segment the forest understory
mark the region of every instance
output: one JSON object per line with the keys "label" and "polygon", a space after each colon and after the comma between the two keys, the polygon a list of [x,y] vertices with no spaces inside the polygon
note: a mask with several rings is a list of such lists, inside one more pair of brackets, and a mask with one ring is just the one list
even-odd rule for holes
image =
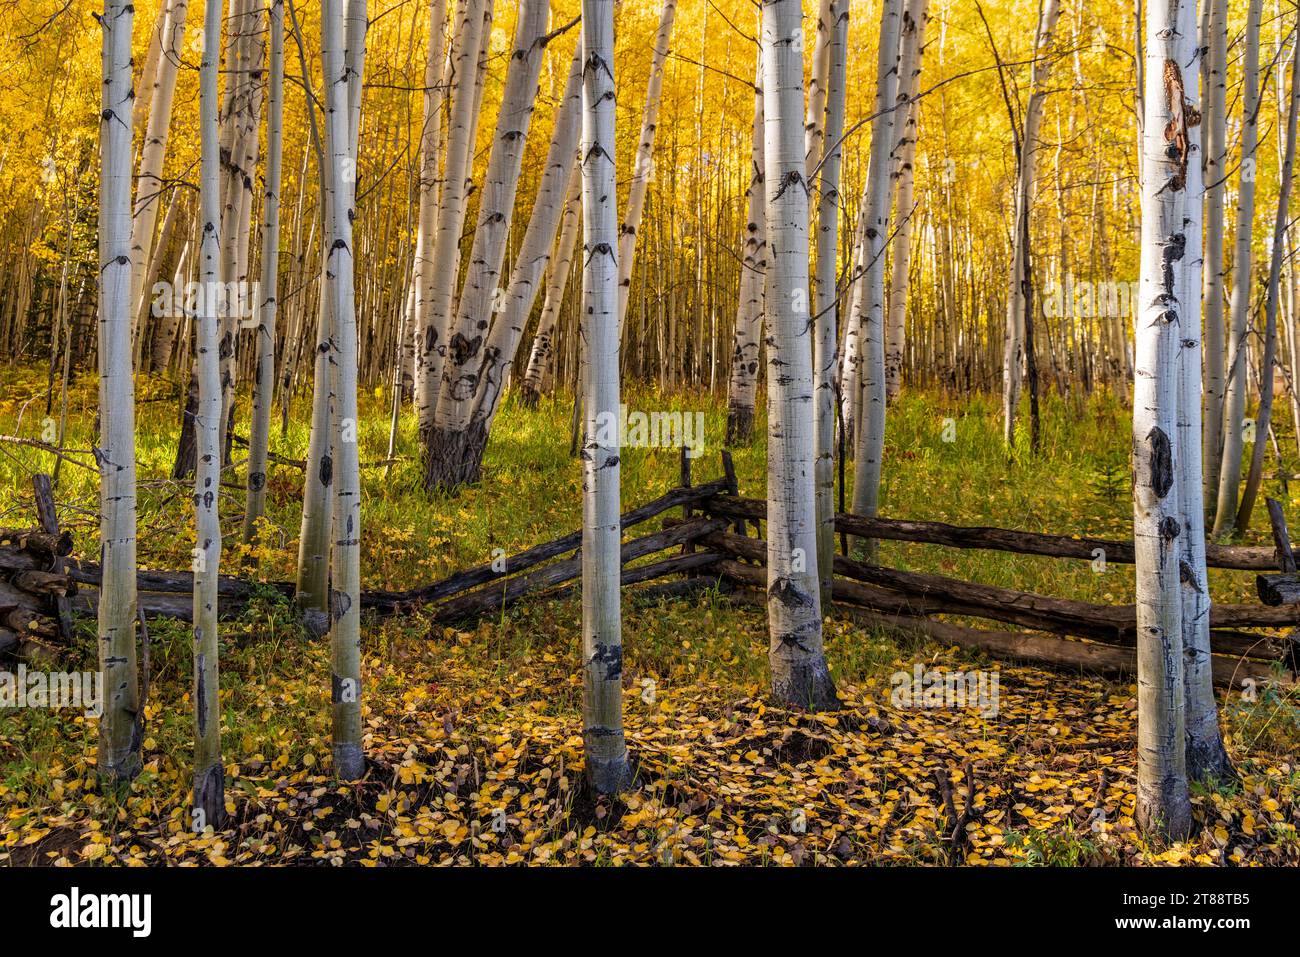
{"label": "forest understory", "polygon": [[[222,628],[220,704],[228,819],[222,829],[191,829],[190,625],[150,621],[151,676],[143,730],[143,771],[123,798],[95,791],[97,721],[63,709],[0,710],[0,864],[640,864],[1300,865],[1300,692],[1293,686],[1218,692],[1224,740],[1241,780],[1213,791],[1193,785],[1194,837],[1169,844],[1135,826],[1135,683],[1028,667],[864,627],[832,610],[825,620],[826,647],[843,708],[817,713],[776,708],[766,693],[768,634],[763,610],[733,599],[714,582],[683,598],[625,588],[623,681],[628,743],[636,779],[622,796],[592,798],[583,779],[580,603],[576,597],[526,601],[490,618],[450,628],[421,613],[363,621],[365,777],[341,783],[331,770],[327,641],[306,635],[290,602],[269,588]],[[882,484],[881,515],[1123,539],[1132,523],[1125,403],[1106,392],[1044,397],[1040,453],[1020,434],[1007,459],[999,398],[906,390],[892,405]],[[414,424],[405,422],[395,459],[388,464],[384,389],[362,396],[359,441],[367,529],[361,563],[364,588],[408,588],[559,535],[581,522],[581,468],[565,443],[573,398],[561,391],[530,410],[508,399],[491,436],[482,482],[431,502],[422,488]],[[191,485],[169,479],[182,386],[159,375],[138,380],[139,567],[183,568],[190,558]],[[1108,604],[1133,601],[1133,567],[882,541],[880,564]],[[295,464],[272,461],[261,543],[250,556],[238,546],[244,500],[239,448],[219,506],[227,541],[226,566],[268,581],[293,577],[302,474]],[[98,380],[85,374],[72,382],[58,505],[82,557],[95,552],[98,486],[90,451]],[[996,709],[895,707],[893,679],[915,667],[996,674]],[[0,435],[25,435],[45,412],[45,369],[13,366],[0,371]],[[0,525],[31,525],[30,473],[55,464],[46,452],[0,443]],[[657,496],[678,481],[677,449],[623,449],[623,507]],[[628,402],[704,413],[706,456],[722,447],[726,412],[707,393],[637,394]],[[310,396],[297,395],[285,433],[273,433],[272,450],[283,461],[306,457]],[[733,450],[741,493],[761,494],[766,469],[762,407],[753,445]],[[1254,574],[1214,569],[1209,580],[1215,602],[1253,601]],[[94,667],[94,621],[83,620],[74,652]],[[1293,511],[1300,500],[1275,473],[1264,489]],[[1267,545],[1267,529],[1257,525],[1240,542]],[[1295,448],[1280,422],[1279,447]]]}

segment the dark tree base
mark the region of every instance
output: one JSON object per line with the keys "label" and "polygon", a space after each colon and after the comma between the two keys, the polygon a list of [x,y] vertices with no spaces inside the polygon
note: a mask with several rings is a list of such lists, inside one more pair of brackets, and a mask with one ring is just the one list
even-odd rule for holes
{"label": "dark tree base", "polygon": [[813,711],[829,711],[843,708],[839,698],[824,657],[818,655],[795,663],[786,677],[773,680],[772,695],[775,700],[786,706]]}
{"label": "dark tree base", "polygon": [[195,427],[195,418],[197,414],[199,396],[197,380],[191,377],[185,408],[182,415],[180,434],[174,463],[170,477],[175,480],[185,479],[193,475],[197,464],[197,441]]}
{"label": "dark tree base", "polygon": [[202,819],[191,822],[197,829],[211,825],[215,830],[220,830],[224,824],[225,818],[224,787],[224,770],[219,762],[204,770],[196,772],[194,780],[194,808],[202,812]]}
{"label": "dark tree base", "polygon": [[589,786],[594,793],[604,795],[614,795],[627,791],[632,782],[633,776],[626,749],[617,759],[600,759],[587,755],[586,760],[586,775]]}
{"label": "dark tree base", "polygon": [[1189,740],[1186,749],[1186,758],[1187,772],[1189,780],[1207,783],[1225,784],[1239,780],[1239,775],[1228,756],[1220,738],[1216,736],[1212,742],[1193,742]]}
{"label": "dark tree base", "polygon": [[727,430],[725,444],[729,446],[746,445],[752,441],[754,418],[754,409],[737,407],[733,406],[728,411]]}
{"label": "dark tree base", "polygon": [[424,436],[425,490],[454,491],[462,486],[476,483],[481,479],[483,457],[487,439],[487,433],[484,422],[475,417],[466,429],[458,431],[443,430],[434,425]]}

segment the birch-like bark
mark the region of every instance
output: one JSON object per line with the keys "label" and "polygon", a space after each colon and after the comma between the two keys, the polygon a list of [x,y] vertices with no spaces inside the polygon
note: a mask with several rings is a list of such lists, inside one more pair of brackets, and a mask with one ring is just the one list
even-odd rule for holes
{"label": "birch-like bark", "polygon": [[838,352],[837,312],[838,301],[836,277],[842,155],[842,137],[845,118],[849,0],[831,0],[829,11],[828,68],[826,78],[826,113],[823,131],[827,146],[821,164],[818,192],[814,338],[814,402],[817,557],[822,607],[830,605],[835,542],[834,511],[835,436],[836,432]]}
{"label": "birch-like bark", "polygon": [[[439,200],[442,151],[442,126],[445,92],[442,82],[445,54],[446,0],[434,0],[430,5],[429,39],[425,73],[424,115],[421,138],[417,231],[415,243],[412,280],[415,290],[413,327],[403,339],[403,358],[407,342],[419,344],[427,333],[428,299],[431,292],[434,274],[434,244]],[[420,353],[417,346],[412,370],[413,380],[419,376]]]}
{"label": "birch-like bark", "polygon": [[616,101],[613,18],[614,0],[582,0],[583,75],[582,124],[583,213],[583,403],[585,426],[582,448],[583,483],[582,600],[583,612],[584,740],[587,780],[595,793],[617,793],[629,786],[631,776],[622,718],[622,653],[620,587],[620,414],[617,231],[615,152]]}
{"label": "birch-like bark", "polygon": [[536,405],[553,370],[555,354],[555,332],[571,267],[579,228],[581,208],[582,171],[579,162],[574,162],[570,173],[559,236],[548,279],[544,300],[525,375],[521,385],[520,400],[527,406],[532,407]]}
{"label": "birch-like bark", "polygon": [[422,327],[417,357],[416,402],[421,444],[426,449],[433,429],[446,351],[445,332],[449,328],[459,260],[458,250],[465,211],[466,189],[473,147],[471,133],[476,105],[475,81],[481,34],[484,27],[484,0],[463,0],[454,48],[454,74],[441,195],[438,210],[432,283],[429,287],[421,319]]}
{"label": "birch-like bark", "polygon": [[[1203,268],[1202,225],[1205,191],[1202,162],[1202,125],[1193,118],[1200,113],[1201,46],[1193,41],[1186,43],[1192,59],[1181,62],[1189,120],[1186,187],[1184,268],[1181,273],[1178,374],[1177,496],[1182,533],[1176,541],[1180,554],[1179,576],[1182,607],[1182,634],[1185,698],[1186,767],[1190,780],[1219,780],[1234,776],[1222,741],[1213,684],[1210,632],[1210,597],[1206,559],[1204,493],[1202,469],[1202,412],[1201,297]],[[1191,25],[1195,23],[1195,2],[1184,3],[1181,13],[1184,35],[1192,37]]]}
{"label": "birch-like bark", "polygon": [[766,198],[764,180],[764,124],[762,51],[760,47],[756,68],[754,120],[751,143],[751,175],[746,191],[747,221],[739,285],[734,341],[728,390],[728,412],[726,445],[744,445],[750,442],[753,432],[763,320],[765,280],[767,264]]}
{"label": "birch-like bark", "polygon": [[877,72],[876,115],[872,125],[869,171],[863,203],[864,229],[861,256],[864,265],[857,281],[859,289],[855,292],[853,322],[858,342],[855,358],[859,367],[856,379],[858,394],[856,413],[862,423],[855,427],[855,448],[853,510],[858,515],[873,516],[877,513],[884,439],[886,402],[884,357],[885,287],[885,252],[890,229],[891,182],[889,156],[894,144],[902,0],[885,0],[882,6]]}
{"label": "birch-like bark", "polygon": [[131,193],[133,78],[131,64],[133,9],[128,0],[106,0],[102,20],[102,88],[100,130],[98,355],[100,430],[95,454],[100,480],[100,535],[103,582],[98,610],[98,652],[103,684],[97,762],[98,780],[105,788],[122,789],[141,771],[139,694],[136,661],[136,507],[134,401],[131,349]]}
{"label": "birch-like bark", "polygon": [[271,43],[268,88],[267,153],[264,175],[263,220],[261,256],[260,299],[258,307],[257,347],[247,472],[247,490],[243,537],[245,543],[255,543],[258,519],[264,515],[270,421],[275,379],[275,326],[278,307],[277,290],[279,247],[279,196],[281,184],[284,56],[284,0],[271,0],[267,10]]}
{"label": "birch-like bark", "polygon": [[819,0],[812,60],[807,99],[804,134],[806,175],[811,183],[816,168],[821,161],[827,138],[825,127],[831,66],[831,35],[835,21],[832,0]]}
{"label": "birch-like bark", "polygon": [[644,115],[635,155],[626,211],[619,235],[619,282],[618,321],[620,336],[624,325],[630,291],[637,236],[644,209],[645,200],[654,167],[653,152],[663,85],[664,65],[670,50],[670,42],[678,0],[664,0],[655,43],[647,89]]}
{"label": "birch-like bark", "polygon": [[905,340],[905,325],[912,236],[915,219],[913,206],[914,162],[917,138],[917,104],[912,101],[918,91],[929,0],[907,0],[903,11],[895,143],[891,156],[891,177],[895,185],[895,216],[898,223],[892,243],[891,271],[888,296],[888,313],[885,356],[886,399],[897,397],[901,387]]}
{"label": "birch-like bark", "polygon": [[538,91],[538,79],[550,36],[546,33],[550,10],[550,0],[521,0],[512,52],[480,202],[467,273],[459,296],[454,321],[447,329],[442,379],[432,428],[423,433],[426,488],[452,489],[477,480],[481,457],[472,446],[470,426],[492,318],[504,305],[501,276],[524,152]]}
{"label": "birch-like bark", "polygon": [[[1259,81],[1259,40],[1262,0],[1249,0],[1246,30],[1244,34],[1241,150],[1234,262],[1234,279],[1230,307],[1228,358],[1221,460],[1213,534],[1217,540],[1234,534],[1244,446],[1244,418],[1248,389],[1246,361],[1248,349],[1247,331],[1251,288],[1253,223],[1256,187],[1256,159],[1260,100]],[[1267,435],[1256,431],[1256,442],[1267,442]]]}
{"label": "birch-like bark", "polygon": [[769,661],[773,697],[783,705],[819,710],[838,706],[838,697],[823,653],[821,605],[817,564],[817,531],[815,514],[812,350],[808,294],[809,282],[808,191],[802,129],[804,95],[801,48],[801,18],[799,0],[768,0],[762,6],[762,43],[767,229],[771,268],[768,289],[768,579]]}
{"label": "birch-like bark", "polygon": [[577,44],[562,101],[557,111],[555,125],[530,217],[506,290],[503,307],[489,333],[476,383],[477,388],[466,448],[473,461],[466,463],[466,476],[478,476],[490,426],[505,390],[507,374],[512,365],[548,263],[570,182],[580,179],[576,158],[581,118],[582,47]]}
{"label": "birch-like bark", "polygon": [[1202,451],[1204,470],[1204,498],[1217,499],[1221,463],[1225,389],[1224,297],[1225,281],[1224,243],[1224,214],[1225,182],[1228,175],[1226,82],[1227,78],[1227,0],[1209,0],[1209,30],[1206,74],[1207,82],[1203,120],[1205,150],[1203,179],[1205,184],[1204,295],[1204,403]]}
{"label": "birch-like bark", "polygon": [[[354,133],[358,111],[352,107],[349,93],[352,77],[360,87],[360,55],[356,44],[364,45],[364,37],[349,36],[352,56],[343,56],[345,5],[349,0],[325,0],[322,16],[322,59],[325,81],[326,104],[325,143],[333,180],[330,239],[327,245],[327,269],[336,333],[334,344],[336,377],[337,429],[335,444],[338,472],[336,479],[331,563],[333,575],[330,604],[333,726],[332,737],[335,772],[341,780],[356,780],[364,774],[365,762],[362,748],[360,618],[360,553],[361,513],[358,448],[357,371],[357,325],[355,313],[353,235],[355,178],[348,171],[355,168]],[[364,0],[351,0],[354,21],[358,4],[364,20]]]}
{"label": "birch-like bark", "polygon": [[1004,337],[1003,382],[1004,442],[1009,448],[1014,442],[1016,419],[1022,384],[1022,367],[1025,360],[1026,313],[1030,302],[1028,240],[1036,189],[1036,160],[1041,147],[1039,136],[1051,64],[1050,54],[1060,9],[1059,0],[1045,0],[1041,12],[1034,50],[1035,60],[1019,146],[1014,215],[1012,260],[1008,280],[1006,328]]}
{"label": "birch-like bark", "polygon": [[1266,293],[1264,351],[1261,366],[1259,408],[1256,420],[1256,437],[1235,523],[1236,528],[1243,531],[1249,527],[1251,515],[1263,476],[1264,457],[1270,428],[1273,405],[1275,367],[1277,352],[1279,299],[1289,213],[1289,197],[1292,185],[1297,117],[1297,97],[1300,93],[1297,69],[1300,58],[1292,54],[1292,83],[1289,101],[1286,144],[1279,181],[1278,209],[1272,238],[1270,268]]}
{"label": "birch-like bark", "polygon": [[195,713],[195,754],[192,828],[198,832],[208,826],[219,828],[224,817],[224,775],[221,754],[219,687],[218,591],[222,538],[218,512],[220,495],[222,400],[219,349],[218,286],[221,280],[220,161],[218,138],[218,59],[221,49],[222,0],[205,0],[204,44],[200,69],[200,214],[202,225],[200,252],[200,295],[195,320],[195,372],[199,391],[194,426],[197,447],[194,491],[196,545],[193,556],[193,685],[191,694]]}
{"label": "birch-like bark", "polygon": [[[171,0],[163,14],[158,34],[160,46],[159,58],[153,77],[148,120],[141,152],[133,217],[131,248],[132,259],[131,296],[133,315],[142,316],[146,274],[148,268],[163,184],[162,176],[170,125],[171,111],[181,58],[189,0]],[[143,335],[144,325],[138,325],[135,335]]]}
{"label": "birch-like bark", "polygon": [[1140,294],[1141,310],[1136,323],[1136,367],[1133,421],[1134,533],[1136,574],[1138,713],[1137,821],[1144,829],[1182,840],[1192,825],[1185,759],[1185,701],[1182,644],[1181,536],[1189,533],[1181,527],[1177,475],[1181,457],[1178,445],[1178,374],[1186,256],[1187,175],[1190,147],[1184,80],[1194,38],[1179,33],[1179,0],[1158,0],[1148,3],[1146,65]]}

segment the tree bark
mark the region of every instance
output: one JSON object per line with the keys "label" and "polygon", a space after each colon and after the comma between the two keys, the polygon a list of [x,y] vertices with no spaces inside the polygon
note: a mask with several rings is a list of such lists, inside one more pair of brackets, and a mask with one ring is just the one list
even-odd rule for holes
{"label": "tree bark", "polygon": [[559,237],[550,268],[543,305],[521,389],[520,400],[529,407],[535,406],[552,375],[555,357],[555,339],[557,324],[571,267],[580,222],[582,173],[580,164],[575,157],[570,171]]}
{"label": "tree bark", "polygon": [[1227,0],[1208,0],[1210,13],[1206,62],[1207,91],[1203,118],[1205,155],[1203,177],[1205,185],[1204,292],[1204,395],[1202,458],[1205,473],[1203,498],[1216,502],[1221,468],[1225,389],[1224,326],[1224,208],[1225,182],[1228,174],[1226,85],[1227,79]]}

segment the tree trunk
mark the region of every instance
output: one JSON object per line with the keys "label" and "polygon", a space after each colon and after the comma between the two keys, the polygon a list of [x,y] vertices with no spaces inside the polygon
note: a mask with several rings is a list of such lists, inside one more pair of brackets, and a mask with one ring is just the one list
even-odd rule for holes
{"label": "tree trunk", "polygon": [[550,9],[549,0],[521,0],[513,49],[480,202],[467,275],[462,286],[454,320],[445,334],[446,352],[432,428],[422,433],[426,487],[449,490],[477,480],[481,458],[470,445],[470,424],[484,360],[484,349],[493,315],[499,315],[504,305],[500,282],[524,152],[538,90],[538,78],[549,40],[546,30]]}
{"label": "tree trunk", "polygon": [[243,535],[245,543],[253,544],[256,539],[258,519],[264,514],[267,461],[271,410],[275,380],[275,327],[278,308],[277,288],[279,249],[279,197],[281,181],[284,53],[284,0],[270,0],[268,15],[271,40],[267,130],[267,153],[264,177],[263,222],[261,257],[260,299],[257,332],[257,347],[247,472],[247,493]]}
{"label": "tree trunk", "polygon": [[593,791],[615,794],[630,785],[631,775],[622,718],[622,653],[620,590],[620,416],[617,231],[615,151],[614,0],[582,0],[583,73],[582,155],[583,177],[583,308],[582,312],[584,436],[582,442],[583,489],[582,592],[584,697],[583,706],[586,774]]}
{"label": "tree trunk", "polygon": [[1208,82],[1203,119],[1205,151],[1204,166],[1205,196],[1204,285],[1204,401],[1202,455],[1205,473],[1203,499],[1217,500],[1222,454],[1225,384],[1224,329],[1224,201],[1228,162],[1226,124],[1227,33],[1227,0],[1209,0],[1210,15],[1206,74]]}
{"label": "tree trunk", "polygon": [[[1256,159],[1260,100],[1259,81],[1259,40],[1262,0],[1249,0],[1244,44],[1240,174],[1238,194],[1238,213],[1233,261],[1234,277],[1230,308],[1228,367],[1224,412],[1221,466],[1212,536],[1218,539],[1234,535],[1244,445],[1244,416],[1248,394],[1247,369],[1248,341],[1247,333],[1251,286],[1253,222],[1256,186]],[[1267,436],[1256,431],[1256,442],[1267,442]]]}
{"label": "tree trunk", "polygon": [[218,593],[222,539],[219,517],[221,458],[220,442],[222,395],[220,375],[218,298],[215,291],[221,279],[220,160],[218,141],[218,60],[221,46],[222,0],[205,0],[204,43],[200,73],[200,131],[201,149],[200,204],[202,227],[200,254],[201,298],[195,322],[195,371],[198,394],[194,425],[197,449],[195,477],[196,546],[193,555],[193,610],[194,650],[192,698],[195,717],[195,755],[192,828],[197,832],[208,826],[219,829],[224,818],[224,775],[221,753],[219,686]]}
{"label": "tree trunk", "polygon": [[785,705],[818,710],[835,707],[840,703],[823,653],[814,489],[813,393],[808,292],[809,284],[808,191],[802,130],[803,98],[800,10],[798,0],[770,0],[762,6],[762,44],[767,231],[772,266],[769,279],[768,376],[768,566],[769,660],[773,698]]}
{"label": "tree trunk", "polygon": [[1144,137],[1141,265],[1133,428],[1138,694],[1137,820],[1142,827],[1180,841],[1192,826],[1185,760],[1185,713],[1179,535],[1188,534],[1180,525],[1178,501],[1178,361],[1186,242],[1187,171],[1190,147],[1182,65],[1192,62],[1192,38],[1181,35],[1177,0],[1148,4]]}
{"label": "tree trunk", "polygon": [[1008,284],[1003,377],[1004,442],[1009,447],[1014,443],[1016,418],[1022,383],[1022,368],[1029,347],[1025,341],[1031,297],[1029,255],[1030,224],[1036,189],[1036,159],[1040,148],[1039,134],[1050,69],[1050,52],[1060,9],[1059,0],[1045,0],[1036,37],[1030,95],[1025,108],[1024,123],[1018,146],[1012,260]]}
{"label": "tree trunk", "polygon": [[890,225],[890,153],[894,144],[896,92],[898,85],[900,18],[903,0],[885,0],[882,6],[877,72],[876,113],[873,123],[867,188],[863,200],[862,267],[854,297],[854,313],[851,317],[858,343],[856,354],[857,415],[862,425],[854,427],[856,447],[853,500],[853,512],[871,517],[877,513],[885,426],[884,336],[885,308],[885,257]]}
{"label": "tree trunk", "polygon": [[581,204],[582,170],[575,157],[569,176],[560,232],[547,283],[546,292],[520,395],[521,401],[528,406],[535,406],[553,373],[555,350],[555,332],[571,267],[580,220]]}
{"label": "tree trunk", "polygon": [[142,716],[139,712],[136,659],[136,482],[133,377],[131,355],[131,277],[132,47],[133,7],[124,0],[106,0],[101,22],[103,79],[100,127],[98,358],[100,433],[94,451],[100,479],[100,535],[105,597],[98,612],[99,665],[103,681],[97,764],[98,779],[104,787],[122,791],[141,770],[140,740]]}

